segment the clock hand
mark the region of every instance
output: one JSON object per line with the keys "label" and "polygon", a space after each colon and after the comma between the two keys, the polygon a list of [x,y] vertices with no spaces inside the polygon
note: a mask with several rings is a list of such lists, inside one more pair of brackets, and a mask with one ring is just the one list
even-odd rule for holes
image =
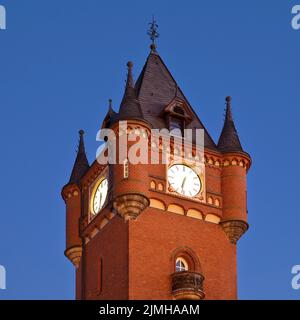
{"label": "clock hand", "polygon": [[100,193],[99,207],[100,208],[101,207],[102,197],[102,193]]}
{"label": "clock hand", "polygon": [[186,181],[186,176],[185,176],[181,185],[182,190],[183,189]]}

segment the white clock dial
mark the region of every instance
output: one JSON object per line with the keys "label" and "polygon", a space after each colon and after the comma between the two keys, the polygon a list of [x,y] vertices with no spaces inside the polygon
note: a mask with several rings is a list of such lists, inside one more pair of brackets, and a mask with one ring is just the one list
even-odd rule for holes
{"label": "white clock dial", "polygon": [[102,208],[105,202],[107,196],[108,190],[108,180],[104,178],[98,186],[94,194],[94,196],[92,200],[93,201],[92,206],[93,212],[94,214],[98,214]]}
{"label": "white clock dial", "polygon": [[194,197],[200,192],[201,188],[201,181],[200,179],[194,170],[187,166],[182,164],[177,164],[172,166],[168,170],[168,181],[170,186],[178,193],[182,195],[190,197]]}

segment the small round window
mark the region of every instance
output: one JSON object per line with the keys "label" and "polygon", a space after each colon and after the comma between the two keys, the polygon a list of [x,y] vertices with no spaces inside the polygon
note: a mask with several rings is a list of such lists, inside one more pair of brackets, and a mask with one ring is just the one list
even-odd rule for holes
{"label": "small round window", "polygon": [[186,260],[180,257],[176,259],[176,272],[187,271],[188,269],[188,265],[186,261]]}

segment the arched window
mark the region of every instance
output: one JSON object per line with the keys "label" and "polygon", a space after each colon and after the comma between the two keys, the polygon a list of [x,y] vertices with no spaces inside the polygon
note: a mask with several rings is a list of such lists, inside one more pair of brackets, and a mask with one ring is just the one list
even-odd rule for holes
{"label": "arched window", "polygon": [[182,272],[184,271],[200,273],[202,274],[202,270],[200,262],[195,252],[191,249],[185,246],[175,248],[171,255],[170,260],[170,271],[172,274],[178,272]]}
{"label": "arched window", "polygon": [[186,271],[190,268],[188,268],[188,264],[186,260],[181,257],[178,257],[176,260],[176,264],[175,268],[176,272]]}
{"label": "arched window", "polygon": [[155,181],[151,181],[150,186],[151,189],[156,189],[156,185]]}
{"label": "arched window", "polygon": [[163,184],[162,183],[158,183],[158,189],[159,191],[163,191]]}

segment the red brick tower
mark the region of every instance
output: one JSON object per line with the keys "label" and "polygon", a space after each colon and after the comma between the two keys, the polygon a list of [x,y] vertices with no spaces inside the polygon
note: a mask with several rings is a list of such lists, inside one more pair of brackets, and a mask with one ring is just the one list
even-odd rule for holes
{"label": "red brick tower", "polygon": [[[218,145],[213,141],[152,44],[150,53],[135,86],[132,75],[132,63],[128,63],[128,75],[125,93],[118,112],[113,111],[111,104],[101,128],[111,128],[117,133],[117,144],[131,132],[135,132],[141,140],[149,135],[151,129],[173,128],[204,129],[204,156],[205,170],[201,171],[185,162],[165,164],[133,164],[124,157],[116,164],[100,165],[96,160],[89,166],[84,150],[83,135],[81,130],[78,153],[69,183],[61,191],[66,204],[67,217],[66,224],[66,249],[65,254],[72,262],[76,269],[76,299],[237,299],[236,251],[237,241],[248,228],[246,198],[246,175],[251,163],[250,156],[242,149],[232,117],[230,96],[226,98],[226,117]],[[173,186],[174,172],[177,179],[186,169],[194,178],[194,189],[185,191],[185,177],[179,189]],[[151,142],[148,150],[156,149],[160,154],[162,146]],[[123,130],[119,128],[119,122],[127,120],[127,128]],[[128,148],[135,144],[129,141]]]}

